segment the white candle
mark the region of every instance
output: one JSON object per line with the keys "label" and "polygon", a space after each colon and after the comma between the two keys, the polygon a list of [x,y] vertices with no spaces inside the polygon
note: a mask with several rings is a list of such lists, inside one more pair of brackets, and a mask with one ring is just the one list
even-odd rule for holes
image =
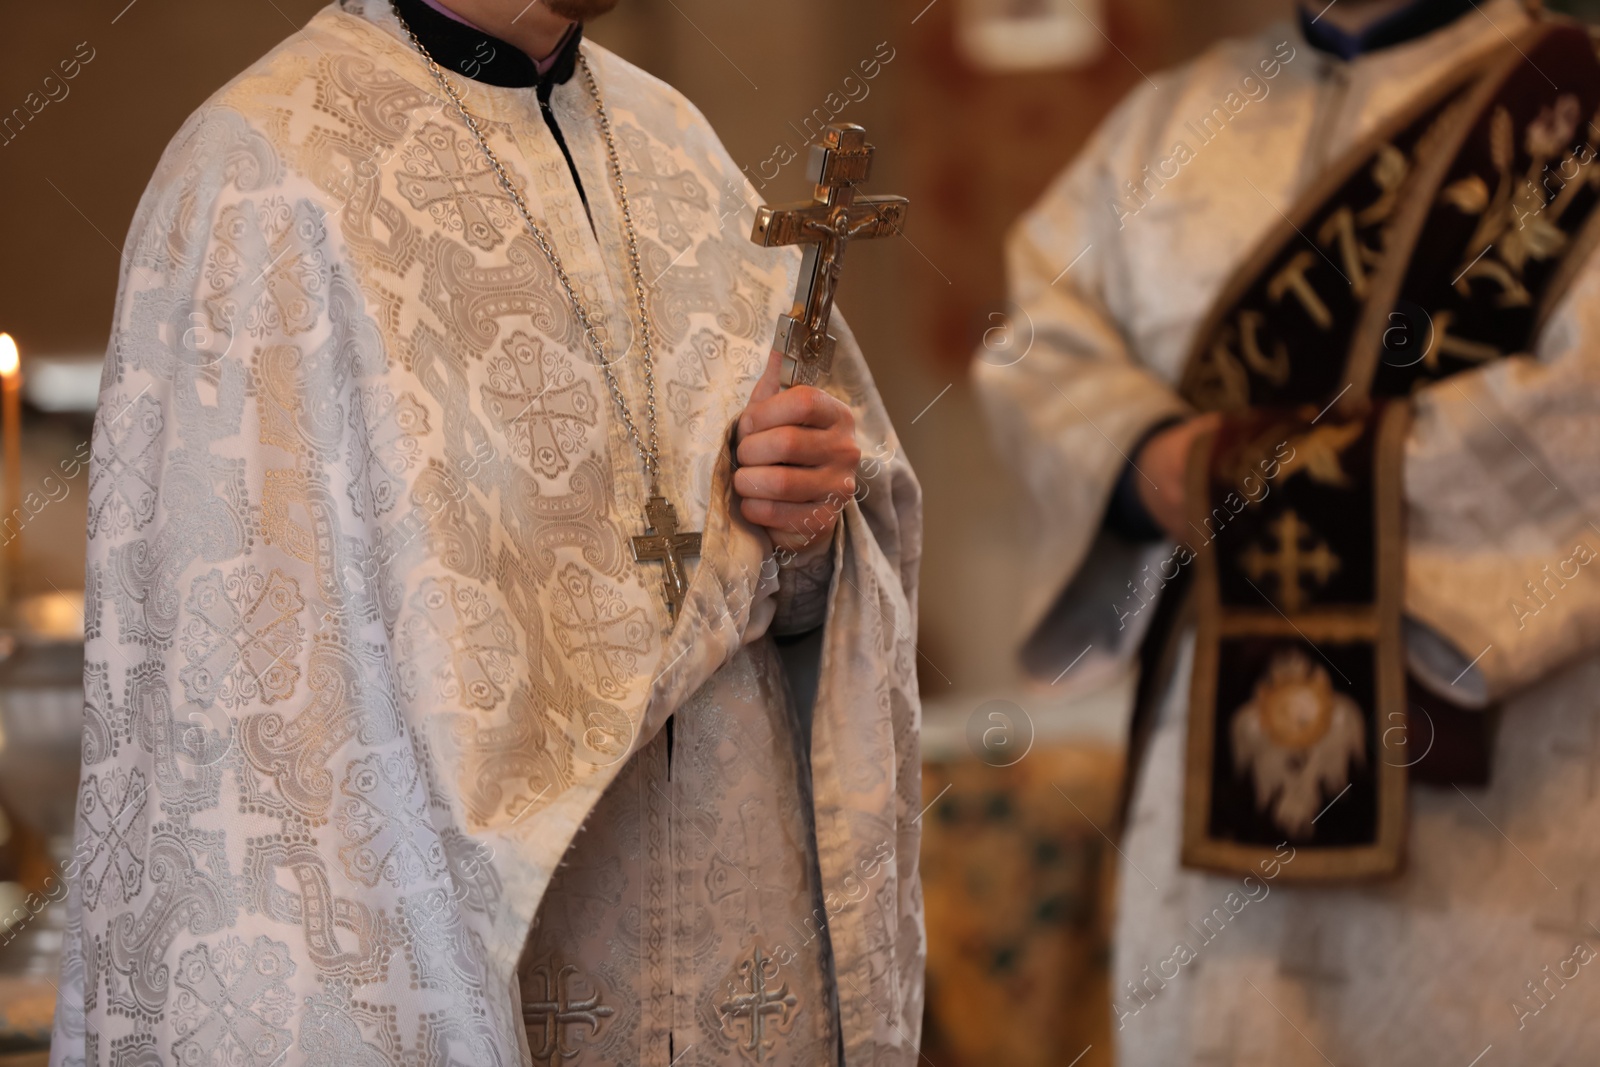
{"label": "white candle", "polygon": [[20,355],[15,340],[8,334],[0,332],[0,390],[3,394],[4,510],[0,518],[0,527],[10,539],[5,542],[3,577],[0,581],[0,603],[9,602],[16,593],[16,583],[21,567],[21,532],[19,527],[13,534],[8,524],[21,514],[21,460],[22,444]]}

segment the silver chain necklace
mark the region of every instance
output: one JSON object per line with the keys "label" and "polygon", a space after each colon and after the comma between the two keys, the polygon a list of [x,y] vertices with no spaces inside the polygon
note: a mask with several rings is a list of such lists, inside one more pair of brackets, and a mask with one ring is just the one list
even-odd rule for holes
{"label": "silver chain necklace", "polygon": [[641,435],[607,355],[601,333],[577,292],[552,241],[534,219],[522,195],[454,86],[395,4],[390,6],[443,93],[448,97],[472,134],[497,180],[518,211],[530,236],[548,261],[575,314],[586,343],[602,371],[629,438],[642,463],[649,491],[644,508],[646,534],[631,538],[635,560],[665,564],[663,587],[670,614],[675,618],[688,590],[685,559],[700,555],[701,533],[677,531],[676,508],[660,493],[660,453],[653,368],[653,340],[637,236],[608,111],[587,58],[580,52],[577,58],[595,109],[624,226],[639,322],[646,396],[647,439]]}

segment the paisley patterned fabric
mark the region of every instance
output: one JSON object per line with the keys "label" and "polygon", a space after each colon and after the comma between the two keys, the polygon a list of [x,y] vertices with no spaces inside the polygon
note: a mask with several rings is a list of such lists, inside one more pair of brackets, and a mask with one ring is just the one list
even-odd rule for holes
{"label": "paisley patterned fabric", "polygon": [[[865,461],[833,543],[814,705],[797,708],[772,633],[795,625],[768,539],[732,508],[729,432],[764,362],[772,323],[789,302],[799,256],[748,242],[753,195],[700,114],[676,93],[597,46],[584,46],[616,125],[656,331],[664,490],[705,543],[683,611],[670,622],[656,565],[634,563],[627,538],[643,531],[641,468],[555,278],[385,4],[344,0],[240,76],[190,119],[163,158],[132,228],[92,453],[84,759],[77,836],[85,877],[74,880],[52,1064],[824,1064],[911,1064],[918,1056],[924,940],[916,869],[920,796],[914,638],[921,495],[846,326],[833,390],[855,407]],[[615,371],[636,408],[644,396],[623,230],[593,105],[580,77],[552,98],[595,212],[593,230],[532,92],[456,81],[608,335]]]}

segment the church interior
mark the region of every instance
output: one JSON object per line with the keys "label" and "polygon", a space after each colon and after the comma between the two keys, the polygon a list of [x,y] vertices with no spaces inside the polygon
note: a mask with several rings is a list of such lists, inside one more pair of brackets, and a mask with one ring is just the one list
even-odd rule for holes
{"label": "church interior", "polygon": [[[904,194],[912,207],[902,237],[853,247],[837,301],[856,334],[926,496],[917,669],[923,704],[923,878],[929,947],[923,1059],[934,1067],[1099,1067],[1113,1063],[1108,962],[1117,855],[1111,834],[1121,798],[1132,674],[1065,672],[1053,682],[1029,681],[1017,663],[1018,601],[1029,580],[1018,544],[1028,515],[1014,475],[992,446],[969,382],[971,361],[1023,359],[1033,326],[1007,303],[1002,252],[1005,235],[1128,90],[1226,36],[1252,32],[1291,15],[1288,0],[788,0],[624,0],[587,34],[682,91],[704,112],[763,199],[782,203],[810,195],[797,160],[825,123],[860,123],[878,150],[868,192]],[[0,117],[0,157],[0,326],[18,352],[0,340],[4,443],[3,582],[11,617],[52,651],[23,673],[0,665],[0,932],[13,915],[39,933],[60,928],[26,902],[59,888],[53,859],[70,830],[79,739],[73,734],[84,615],[89,443],[125,234],[164,143],[212,91],[311,17],[323,0],[95,0],[86,4],[9,4],[0,15]],[[42,1064],[53,1005],[47,941],[0,933],[0,1064]],[[9,658],[19,638],[4,631],[0,649]]]}

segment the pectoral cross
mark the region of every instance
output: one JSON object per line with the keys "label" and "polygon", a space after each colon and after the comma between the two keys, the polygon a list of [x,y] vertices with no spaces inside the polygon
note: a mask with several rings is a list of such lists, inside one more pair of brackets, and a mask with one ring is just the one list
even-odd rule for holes
{"label": "pectoral cross", "polygon": [[850,240],[879,238],[900,234],[910,202],[899,196],[858,196],[855,187],[869,179],[875,147],[866,142],[864,128],[853,124],[828,125],[821,141],[812,146],[806,176],[817,185],[812,202],[758,210],[751,239],[764,247],[801,245],[806,247],[793,309],[779,320],[773,347],[783,355],[782,385],[816,384],[829,374],[836,339],[827,332],[835,291],[841,275],[843,254]]}
{"label": "pectoral cross", "polygon": [[697,532],[679,532],[675,507],[661,495],[652,493],[645,505],[646,533],[631,539],[636,562],[664,562],[663,590],[671,618],[675,620],[687,593],[688,579],[684,561],[700,555],[702,535]]}

